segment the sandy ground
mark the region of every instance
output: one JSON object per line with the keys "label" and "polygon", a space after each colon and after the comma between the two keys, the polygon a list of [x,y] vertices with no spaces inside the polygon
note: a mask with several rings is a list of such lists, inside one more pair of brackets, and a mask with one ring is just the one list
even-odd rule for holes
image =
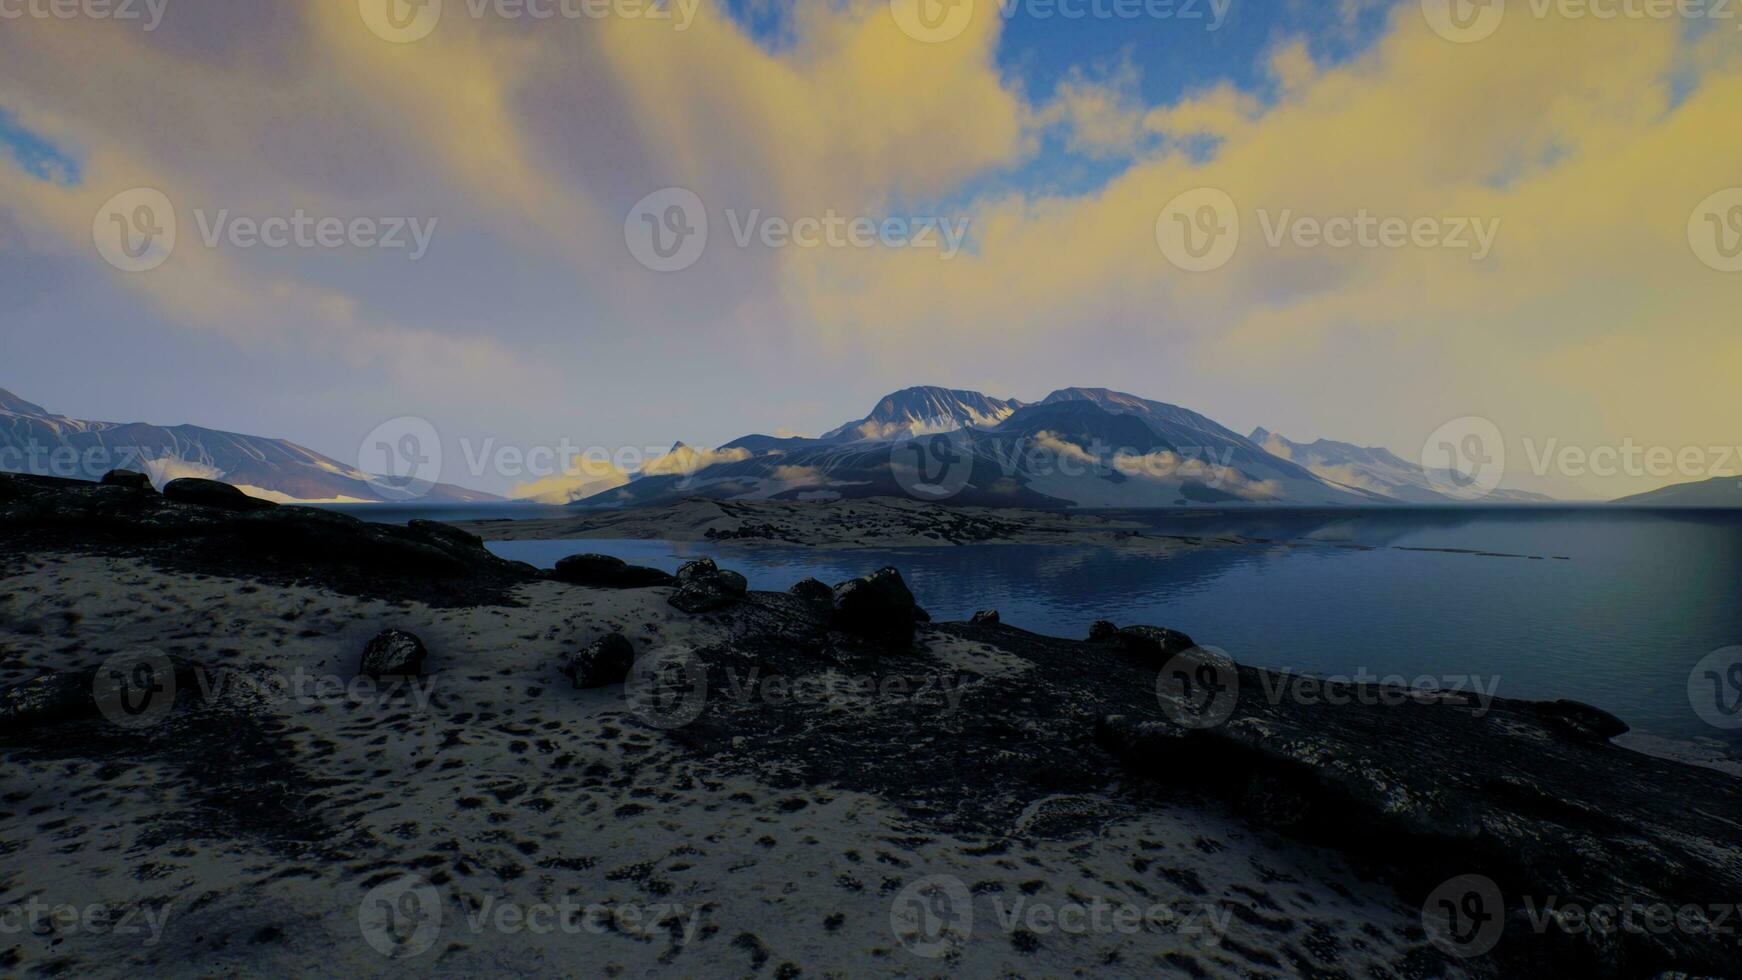
{"label": "sandy ground", "polygon": [[[1000,835],[954,838],[874,796],[723,773],[629,712],[620,688],[575,692],[557,672],[562,655],[610,630],[622,630],[639,648],[711,642],[713,626],[668,607],[664,589],[608,593],[540,581],[517,590],[522,606],[443,609],[155,570],[133,559],[48,554],[23,560],[0,594],[0,683],[16,683],[42,670],[98,666],[117,653],[152,650],[222,666],[210,701],[136,729],[96,720],[0,741],[0,974],[238,976],[242,975],[779,976],[1440,976],[1444,965],[1422,937],[1419,912],[1326,853],[1250,829],[1215,807],[1192,803],[1134,813],[1098,796],[1044,799]],[[428,678],[387,692],[351,683],[365,639],[389,626],[417,631],[431,647]],[[943,644],[934,650],[949,665],[986,674],[1025,669],[1019,658]]]}

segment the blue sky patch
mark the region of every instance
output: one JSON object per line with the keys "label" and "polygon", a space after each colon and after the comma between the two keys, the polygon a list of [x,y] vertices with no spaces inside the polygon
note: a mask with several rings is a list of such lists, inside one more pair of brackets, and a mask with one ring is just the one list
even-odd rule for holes
{"label": "blue sky patch", "polygon": [[27,172],[40,179],[63,186],[76,186],[82,182],[82,168],[78,160],[21,124],[12,113],[0,106],[0,148]]}

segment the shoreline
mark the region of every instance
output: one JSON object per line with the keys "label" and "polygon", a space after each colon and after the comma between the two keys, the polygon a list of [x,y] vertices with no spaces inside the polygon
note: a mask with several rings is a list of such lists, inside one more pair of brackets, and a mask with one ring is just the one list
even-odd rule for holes
{"label": "shoreline", "polygon": [[[565,540],[648,540],[687,543],[705,542],[722,546],[755,545],[836,550],[950,547],[1011,544],[1114,547],[1134,552],[1164,554],[1195,547],[1313,547],[1352,550],[1385,550],[1390,546],[1291,538],[1277,538],[1209,529],[1203,534],[1182,533],[1168,525],[1176,517],[1207,523],[1232,519],[1284,521],[1318,517],[1330,524],[1367,514],[1394,516],[1431,512],[1427,507],[1412,511],[1391,509],[1362,512],[1314,510],[1254,511],[1053,511],[977,507],[945,508],[894,497],[824,502],[724,501],[697,498],[671,504],[621,510],[586,511],[571,517],[453,521],[453,526],[490,541]],[[1520,554],[1455,548],[1400,547],[1395,550],[1469,554],[1484,557],[1572,560],[1565,556]]]}

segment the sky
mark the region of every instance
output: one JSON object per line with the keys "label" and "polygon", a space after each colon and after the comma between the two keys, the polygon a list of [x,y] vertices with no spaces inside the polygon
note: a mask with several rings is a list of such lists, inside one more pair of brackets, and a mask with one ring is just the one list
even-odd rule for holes
{"label": "sky", "polygon": [[[1738,469],[1741,437],[1742,10],[1688,0],[1687,16],[1644,16],[1646,3],[1434,0],[671,0],[654,18],[641,0],[130,0],[0,1],[0,386],[72,417],[201,425],[291,439],[346,462],[383,422],[415,416],[440,433],[449,481],[504,493],[525,475],[471,464],[488,446],[712,447],[747,433],[816,434],[862,415],[888,391],[929,383],[1033,400],[1064,386],[1104,386],[1187,406],[1235,428],[1388,447],[1408,459],[1455,420],[1487,419],[1506,441],[1507,486],[1602,499]],[[1558,460],[1565,448],[1699,449],[1706,471],[1599,473]],[[302,219],[303,232],[264,245],[252,225]]]}

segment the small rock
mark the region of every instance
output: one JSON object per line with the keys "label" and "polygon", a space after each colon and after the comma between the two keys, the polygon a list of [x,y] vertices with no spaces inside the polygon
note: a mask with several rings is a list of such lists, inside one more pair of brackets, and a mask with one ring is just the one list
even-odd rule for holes
{"label": "small rock", "polygon": [[251,497],[232,485],[212,480],[193,478],[184,478],[171,481],[164,486],[162,492],[165,499],[176,502],[235,511],[249,511],[273,508],[277,505],[269,501]]}
{"label": "small rock", "polygon": [[1110,642],[1115,639],[1119,631],[1117,625],[1108,620],[1100,620],[1093,623],[1090,629],[1088,640],[1092,642]]}
{"label": "small rock", "polygon": [[748,593],[748,581],[742,574],[728,570],[719,570],[713,578],[717,585],[729,594],[741,597]]}
{"label": "small rock", "polygon": [[788,590],[790,594],[815,605],[832,605],[833,591],[828,585],[814,578],[807,578],[795,584]]}
{"label": "small rock", "polygon": [[413,633],[396,629],[389,629],[380,633],[366,645],[362,658],[360,673],[372,677],[391,677],[420,676],[427,653],[424,643]]}
{"label": "small rock", "polygon": [[102,485],[111,486],[117,486],[148,491],[153,489],[150,479],[145,474],[130,470],[118,469],[110,471],[104,475],[100,481]]}
{"label": "small rock", "polygon": [[1128,654],[1153,659],[1170,657],[1195,647],[1194,641],[1187,635],[1174,630],[1152,626],[1138,625],[1117,630],[1115,638]]}
{"label": "small rock", "polygon": [[974,614],[971,621],[976,624],[985,625],[999,625],[1001,621],[1000,613],[995,610],[982,610]]}
{"label": "small rock", "polygon": [[553,574],[558,580],[572,584],[599,588],[632,589],[676,585],[677,579],[661,570],[631,565],[619,558],[595,554],[583,554],[564,558],[556,564]]}
{"label": "small rock", "polygon": [[917,624],[931,618],[919,607],[897,569],[884,568],[866,577],[845,582],[834,589],[831,621],[836,628],[871,638],[897,649],[910,648]]}
{"label": "small rock", "polygon": [[563,674],[568,677],[576,688],[589,689],[624,683],[634,663],[634,647],[623,634],[613,632],[605,635],[572,656],[563,667]]}

